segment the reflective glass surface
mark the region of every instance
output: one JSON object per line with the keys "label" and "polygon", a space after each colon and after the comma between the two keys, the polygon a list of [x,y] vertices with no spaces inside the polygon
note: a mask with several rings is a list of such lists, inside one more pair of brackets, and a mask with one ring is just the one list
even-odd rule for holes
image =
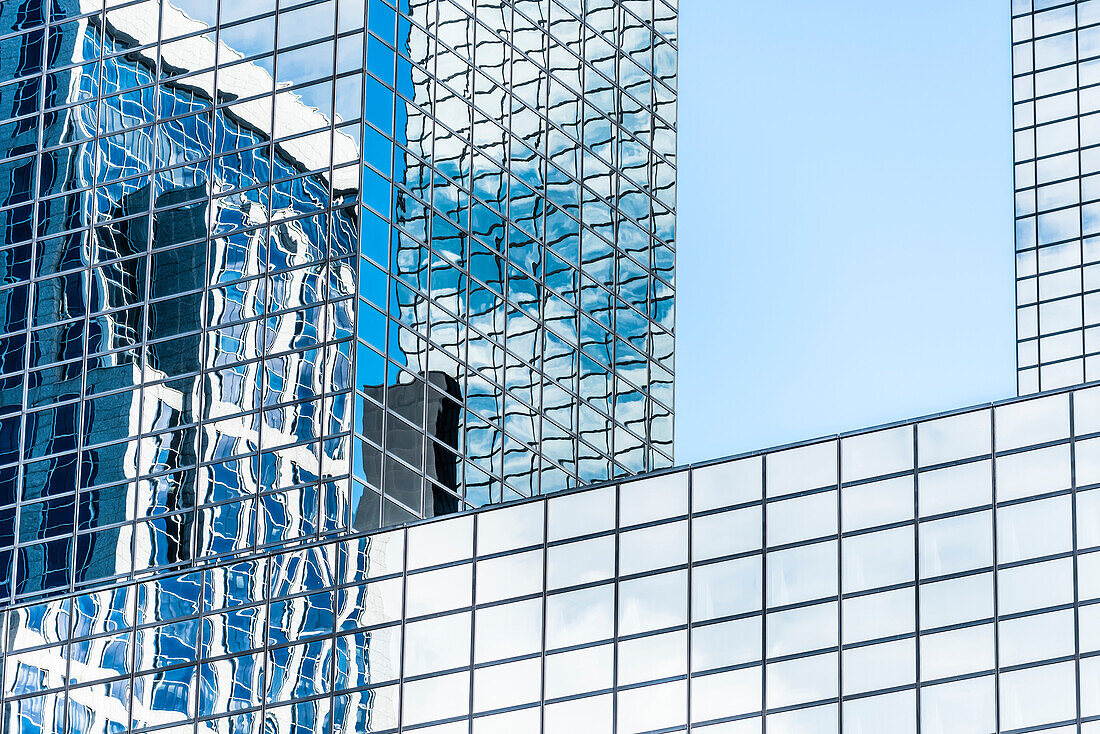
{"label": "reflective glass surface", "polygon": [[[31,732],[196,731],[313,733],[422,731],[429,734],[545,732],[704,734],[933,732],[1093,734],[1100,720],[1100,548],[1088,541],[1098,484],[1071,480],[1069,486],[991,481],[1009,471],[1022,478],[1048,477],[1047,449],[1062,448],[1071,459],[1094,435],[1069,430],[1100,418],[1088,388],[1053,395],[1066,406],[1050,422],[1013,425],[1011,416],[1033,415],[1044,396],[872,432],[609,484],[262,555],[7,608],[2,618],[4,731]],[[955,453],[943,441],[956,419],[963,426],[985,425],[988,440],[965,439]],[[798,478],[794,457],[808,461],[808,476]],[[768,490],[774,465],[781,489]]]}
{"label": "reflective glass surface", "polygon": [[22,0],[0,5],[0,453],[0,598],[11,602],[417,520],[671,465],[677,40],[675,3],[655,0]]}

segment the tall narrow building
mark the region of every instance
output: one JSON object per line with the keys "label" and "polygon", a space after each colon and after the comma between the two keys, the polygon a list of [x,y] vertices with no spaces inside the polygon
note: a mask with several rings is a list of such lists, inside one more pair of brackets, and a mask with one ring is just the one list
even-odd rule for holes
{"label": "tall narrow building", "polygon": [[1021,395],[1100,379],[1100,1],[1068,2],[1061,0],[1012,0],[1017,303],[1018,387]]}
{"label": "tall narrow building", "polygon": [[663,0],[223,0],[21,0],[0,5],[0,215],[5,235],[0,247],[0,599],[17,599],[439,515],[671,465],[672,445],[676,11]]}

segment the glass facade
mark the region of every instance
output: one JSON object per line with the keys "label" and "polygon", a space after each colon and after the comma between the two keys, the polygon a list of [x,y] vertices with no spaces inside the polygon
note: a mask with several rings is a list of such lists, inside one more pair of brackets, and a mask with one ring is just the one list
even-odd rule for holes
{"label": "glass facade", "polygon": [[597,733],[824,734],[1048,732],[1090,734],[1100,731],[1100,387],[1086,387],[949,414],[380,531],[9,608],[0,624],[6,635],[2,687],[3,730],[13,732],[423,732],[429,734]]}
{"label": "glass facade", "polygon": [[1100,379],[1100,4],[1094,0],[1012,0],[1017,302],[1018,386],[1022,395]]}
{"label": "glass facade", "polygon": [[0,3],[0,514],[0,599],[8,602],[258,553],[667,466],[671,463],[675,140],[676,9],[663,0],[22,0]]}

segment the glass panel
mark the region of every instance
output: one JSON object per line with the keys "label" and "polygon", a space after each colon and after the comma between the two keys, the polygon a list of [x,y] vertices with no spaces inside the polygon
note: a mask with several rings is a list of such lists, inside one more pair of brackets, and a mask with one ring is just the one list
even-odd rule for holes
{"label": "glass panel", "polygon": [[1070,551],[1073,543],[1071,498],[1067,495],[1045,500],[997,508],[997,521],[998,563],[1005,563]]}
{"label": "glass panel", "polygon": [[845,532],[912,519],[915,500],[914,482],[911,477],[906,476],[887,480],[846,487],[841,489],[842,527]]}
{"label": "glass panel", "polygon": [[619,575],[625,575],[687,563],[687,520],[620,533],[619,539]]}
{"label": "glass panel", "polygon": [[405,656],[404,675],[412,676],[466,666],[470,665],[470,614],[466,612],[407,624],[405,630]]}
{"label": "glass panel", "polygon": [[928,578],[992,565],[992,518],[990,512],[986,511],[921,523],[918,534],[920,550],[919,566],[921,577]]}
{"label": "glass panel", "polygon": [[458,566],[454,566],[432,571],[408,575],[406,582],[406,608],[408,616],[412,617],[434,613],[470,605],[472,594],[472,564],[466,563]]}
{"label": "glass panel", "polygon": [[1070,448],[1068,444],[999,457],[996,461],[997,499],[1001,502],[1068,488],[1071,484],[1070,461]]}
{"label": "glass panel", "polygon": [[825,442],[773,453],[766,456],[766,493],[769,498],[803,491],[837,484],[837,446],[835,442]]}
{"label": "glass panel", "polygon": [[998,632],[999,666],[1009,666],[1046,660],[1073,654],[1075,647],[1075,639],[1074,616],[1071,610],[1056,612],[1001,621]]}
{"label": "glass panel", "polygon": [[1002,728],[1008,730],[1035,726],[1074,719],[1076,715],[1076,677],[1073,662],[1000,673],[1000,715]]}
{"label": "glass panel", "polygon": [[687,620],[687,571],[680,571],[619,582],[619,635],[627,635],[685,624]]}
{"label": "glass panel", "polygon": [[767,563],[767,600],[769,607],[789,604],[837,595],[838,565],[836,540],[769,553]]}
{"label": "glass panel", "polygon": [[549,540],[553,541],[612,529],[615,525],[615,487],[606,487],[600,489],[580,492],[548,499],[549,524]]}
{"label": "glass panel", "polygon": [[836,646],[838,631],[838,606],[836,602],[821,604],[778,612],[769,613],[766,619],[767,657],[779,657],[792,654],[824,649]]}
{"label": "glass panel", "polygon": [[601,586],[549,596],[547,600],[546,643],[548,648],[559,648],[609,638],[613,635],[614,585],[608,584]]}
{"label": "glass panel", "polygon": [[991,439],[991,423],[989,410],[980,410],[923,422],[918,425],[919,464],[923,467],[989,454]]}
{"label": "glass panel", "polygon": [[478,609],[475,614],[475,664],[519,656],[540,651],[542,644],[542,599],[533,599],[525,601]]}
{"label": "glass panel", "polygon": [[916,696],[914,691],[910,690],[891,694],[845,701],[842,707],[843,734],[877,734],[888,731],[892,734],[916,734]]}
{"label": "glass panel", "polygon": [[695,627],[692,631],[691,640],[693,671],[702,671],[761,660],[761,617],[755,616],[747,618]]}
{"label": "glass panel", "polygon": [[761,509],[758,505],[741,509],[692,519],[692,559],[698,561],[761,549],[762,522]]}
{"label": "glass panel", "polygon": [[618,653],[618,685],[627,685],[683,675],[687,672],[687,631],[679,631],[619,642]]}
{"label": "glass panel", "polygon": [[692,469],[692,483],[693,511],[697,512],[759,500],[762,496],[761,488],[762,478],[762,457],[757,456],[740,460],[726,462]]}
{"label": "glass panel", "polygon": [[1073,599],[1073,576],[1072,559],[1067,558],[1047,562],[1031,564],[998,571],[997,596],[999,614],[1007,614],[1071,603]]}
{"label": "glass panel", "polygon": [[408,529],[407,547],[408,567],[412,569],[441,564],[468,558],[472,555],[473,523],[473,516],[461,516],[452,519],[413,526]]}
{"label": "glass panel", "polygon": [[834,734],[837,730],[837,707],[834,703],[822,706],[795,710],[767,716],[766,731],[770,734]]}
{"label": "glass panel", "polygon": [[835,490],[777,502],[769,502],[766,506],[766,539],[769,546],[780,545],[837,534],[837,494]]}
{"label": "glass panel", "polygon": [[[707,721],[750,713],[761,710],[762,698],[762,677],[760,668],[756,666],[712,675],[693,678],[691,682],[692,722]],[[714,727],[703,730],[711,734],[726,734],[725,729]],[[759,722],[755,729],[759,732]]]}
{"label": "glass panel", "polygon": [[692,569],[692,621],[699,621],[744,613],[760,609],[762,600],[761,556],[754,556],[719,563],[697,566]]}
{"label": "glass panel", "polygon": [[611,578],[615,571],[615,536],[605,536],[597,538],[551,547],[548,551],[548,588],[554,589]]}
{"label": "glass panel", "polygon": [[843,694],[848,695],[912,684],[916,673],[916,640],[912,638],[885,643],[845,649],[842,660],[844,687]]}
{"label": "glass panel", "polygon": [[909,470],[913,468],[913,439],[912,426],[901,426],[895,428],[860,434],[846,437],[841,440],[841,455],[842,481],[847,482]]}
{"label": "glass panel", "polygon": [[847,593],[912,581],[914,573],[914,539],[912,525],[888,530],[843,538],[841,550],[843,563],[844,593]]}
{"label": "glass panel", "polygon": [[543,734],[575,734],[580,731],[613,731],[612,699],[610,694],[552,704],[545,706]]}
{"label": "glass panel", "polygon": [[963,628],[930,635],[923,635],[920,640],[920,658],[921,680],[928,681],[992,669],[994,665],[994,631],[992,623],[978,626]]}
{"label": "glass panel", "polygon": [[620,526],[625,527],[687,514],[687,487],[689,474],[686,470],[646,479],[627,482],[620,486]]}
{"label": "glass panel", "polygon": [[777,708],[831,698],[837,696],[837,685],[839,677],[836,652],[769,664],[766,667],[766,688],[767,708]]}
{"label": "glass panel", "polygon": [[978,678],[922,688],[921,693],[920,731],[935,734],[988,734],[996,729],[996,708],[993,676]]}
{"label": "glass panel", "polygon": [[609,644],[560,653],[546,656],[546,698],[551,699],[607,689],[612,687],[613,661],[613,646]]}
{"label": "glass panel", "polygon": [[992,504],[992,461],[984,460],[921,473],[918,480],[919,492],[919,509],[921,516],[935,515],[985,505]]}
{"label": "glass panel", "polygon": [[1069,394],[1058,394],[999,406],[995,410],[996,432],[996,450],[1000,451],[1048,442],[1069,437]]}
{"label": "glass panel", "polygon": [[946,580],[920,586],[920,619],[922,629],[929,629],[993,617],[993,573],[982,574]]}
{"label": "glass panel", "polygon": [[541,593],[543,572],[543,551],[539,549],[526,552],[477,561],[476,568],[476,602],[480,604],[531,594]]}
{"label": "glass panel", "polygon": [[915,622],[915,609],[914,592],[912,588],[891,591],[843,599],[843,612],[841,616],[843,629],[843,642],[847,644],[897,635],[913,631]]}
{"label": "glass panel", "polygon": [[656,685],[622,691],[618,693],[617,709],[618,725],[614,731],[626,734],[634,734],[655,729],[665,729],[686,723],[687,705],[687,681],[674,681]]}
{"label": "glass panel", "polygon": [[406,682],[403,686],[403,696],[402,719],[404,724],[410,725],[469,714],[470,671],[465,671],[443,676],[436,676],[413,682]]}
{"label": "glass panel", "polygon": [[475,712],[506,708],[539,701],[541,689],[541,662],[538,658],[511,663],[476,669],[474,673],[474,708]]}
{"label": "glass panel", "polygon": [[544,502],[532,502],[515,506],[499,508],[492,512],[481,513],[477,519],[478,553],[482,555],[506,551],[541,543],[544,535]]}

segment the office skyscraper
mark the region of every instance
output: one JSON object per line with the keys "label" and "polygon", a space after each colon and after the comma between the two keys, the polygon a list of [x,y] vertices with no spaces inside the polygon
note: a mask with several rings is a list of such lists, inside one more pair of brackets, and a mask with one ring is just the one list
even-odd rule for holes
{"label": "office skyscraper", "polygon": [[0,6],[1,212],[5,234],[0,260],[0,599],[60,590],[356,530],[365,530],[661,467],[671,464],[675,137],[675,10],[661,0],[522,1],[378,0],[139,0],[24,0]]}
{"label": "office skyscraper", "polygon": [[1100,379],[1100,3],[1012,0],[1012,12],[1017,290],[1018,381],[1020,395]]}
{"label": "office skyscraper", "polygon": [[[1087,40],[1099,0],[1054,6],[1015,2],[1020,392],[1049,392],[679,469],[650,471],[670,462],[676,7],[665,0],[451,0],[320,2],[156,0],[98,5],[0,5],[0,103],[13,110],[6,135],[3,268],[0,445],[0,555],[15,568],[0,599],[0,729],[33,734],[398,734],[1100,734],[1100,386],[1077,384],[1090,377],[1090,237]],[[647,470],[648,476],[572,485]]]}

